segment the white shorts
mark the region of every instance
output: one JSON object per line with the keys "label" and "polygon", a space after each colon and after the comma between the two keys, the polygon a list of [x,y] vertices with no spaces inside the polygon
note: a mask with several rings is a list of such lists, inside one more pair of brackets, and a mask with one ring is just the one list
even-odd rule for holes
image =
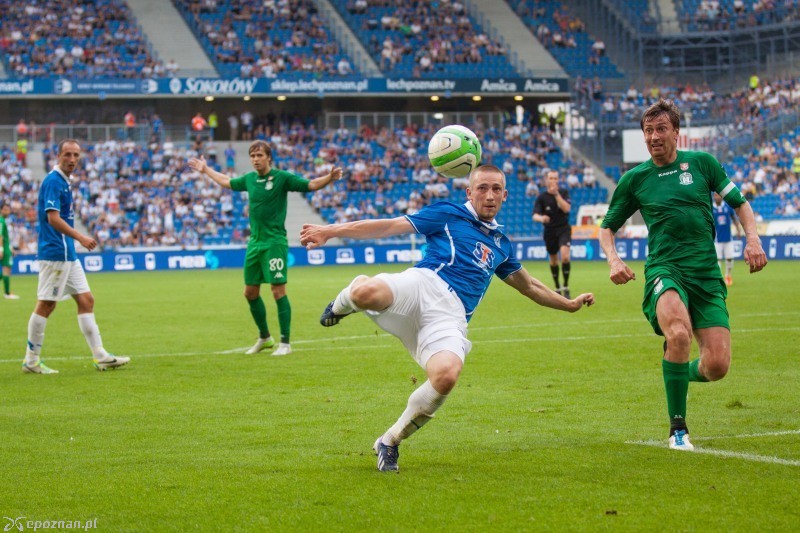
{"label": "white shorts", "polygon": [[37,297],[41,301],[58,301],[66,299],[73,295],[91,292],[85,273],[79,260],[71,261],[50,261],[40,260]]}
{"label": "white shorts", "polygon": [[727,259],[734,259],[734,245],[733,241],[729,241],[724,243],[715,242],[716,251],[718,260]]}
{"label": "white shorts", "polygon": [[375,276],[388,284],[394,296],[393,303],[384,311],[365,311],[367,315],[383,330],[399,338],[408,351],[419,365],[424,369],[431,356],[443,350],[451,351],[464,361],[472,346],[471,342],[466,338],[467,330],[466,312],[460,300],[444,281],[430,269],[411,268],[401,273],[391,274],[379,274]]}

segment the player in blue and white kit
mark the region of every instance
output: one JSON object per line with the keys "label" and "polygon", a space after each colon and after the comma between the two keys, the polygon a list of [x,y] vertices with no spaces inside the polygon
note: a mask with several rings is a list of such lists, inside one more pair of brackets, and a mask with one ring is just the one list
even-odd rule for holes
{"label": "player in blue and white kit", "polygon": [[741,226],[734,211],[722,198],[719,194],[714,193],[714,200],[712,206],[715,228],[715,244],[718,261],[725,260],[725,275],[724,279],[727,286],[732,286],[732,272],[734,260],[734,251],[731,227],[733,223],[741,231]]}
{"label": "player in blue and white kit", "polygon": [[78,165],[81,153],[79,142],[68,138],[58,144],[57,165],[44,179],[40,188],[38,200],[38,212],[39,234],[38,243],[39,277],[36,306],[29,320],[26,355],[22,367],[23,372],[37,374],[55,374],[59,372],[41,363],[40,357],[47,320],[55,308],[57,302],[71,296],[77,302],[79,326],[93,354],[95,368],[104,370],[121,366],[129,362],[129,357],[115,357],[104,349],[93,311],[94,300],[81,264],[76,255],[74,240],[78,240],[82,246],[91,251],[97,246],[97,240],[74,229],[73,197],[70,188],[70,177]]}
{"label": "player in blue and white kit", "polygon": [[322,226],[303,225],[300,242],[309,249],[320,246],[333,238],[374,239],[412,233],[424,234],[427,240],[427,254],[421,262],[401,273],[359,276],[328,305],[321,317],[322,326],[333,326],[348,314],[363,311],[384,330],[398,337],[415,360],[426,372],[428,380],[411,394],[407,407],[398,420],[375,443],[379,471],[398,471],[399,444],[432,418],[456,384],[471,345],[467,337],[467,324],[488,288],[494,274],[539,305],[572,312],[595,302],[592,293],[583,294],[572,300],[566,299],[530,275],[515,258],[513,246],[494,219],[507,197],[504,172],[494,166],[484,165],[471,172],[467,194],[468,202],[462,205],[446,202],[435,203],[414,214],[390,219],[368,220]]}

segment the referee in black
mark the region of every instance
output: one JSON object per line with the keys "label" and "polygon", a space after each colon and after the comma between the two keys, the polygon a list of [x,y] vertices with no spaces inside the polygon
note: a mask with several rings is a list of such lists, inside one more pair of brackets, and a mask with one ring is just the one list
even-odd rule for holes
{"label": "referee in black", "polygon": [[[550,268],[555,284],[556,290],[566,298],[570,298],[568,283],[570,272],[570,261],[571,227],[569,223],[569,214],[571,207],[568,189],[559,187],[559,173],[554,170],[549,170],[545,176],[546,191],[538,196],[534,205],[533,220],[544,225],[544,239],[549,257]],[[559,269],[558,256],[560,252],[561,258],[561,269],[563,273],[563,287],[559,282]]]}

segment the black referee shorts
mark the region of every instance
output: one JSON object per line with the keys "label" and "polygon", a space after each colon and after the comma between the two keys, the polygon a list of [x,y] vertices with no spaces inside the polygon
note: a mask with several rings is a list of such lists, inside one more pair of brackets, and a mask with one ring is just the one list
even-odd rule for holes
{"label": "black referee shorts", "polygon": [[557,254],[562,246],[571,246],[571,226],[568,225],[561,228],[553,230],[552,232],[545,231],[544,235],[544,239],[547,251],[548,254],[553,255]]}

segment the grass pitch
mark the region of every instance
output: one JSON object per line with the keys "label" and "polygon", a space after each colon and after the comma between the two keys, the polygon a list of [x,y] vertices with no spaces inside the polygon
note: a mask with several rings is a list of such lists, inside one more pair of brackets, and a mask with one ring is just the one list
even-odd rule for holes
{"label": "grass pitch", "polygon": [[[241,271],[90,274],[98,321],[107,349],[134,358],[126,368],[102,374],[94,370],[70,300],[59,304],[47,327],[43,356],[60,375],[34,376],[20,373],[28,319],[34,305],[36,277],[19,275],[12,282],[22,301],[0,300],[0,443],[0,515],[35,520],[97,520],[97,529],[110,531],[269,530],[602,530],[791,531],[800,524],[800,419],[797,263],[773,261],[761,274],[749,276],[739,261],[728,300],[733,330],[733,366],[728,378],[713,384],[690,384],[688,423],[699,454],[672,452],[665,448],[668,425],[660,366],[661,345],[640,312],[643,264],[632,264],[640,279],[620,288],[610,283],[605,263],[573,263],[572,292],[593,290],[598,304],[573,315],[540,308],[496,279],[469,327],[474,347],[456,389],[432,422],[401,446],[400,475],[377,473],[371,443],[402,413],[409,393],[425,377],[397,340],[381,332],[364,316],[349,317],[335,328],[321,328],[316,320],[328,301],[358,273],[373,273],[402,266],[299,268],[291,269],[288,290],[293,308],[292,356],[242,355],[257,336],[242,295]],[[278,333],[276,308],[265,286],[268,319],[274,335]],[[549,284],[547,263],[527,263],[528,270]]]}

